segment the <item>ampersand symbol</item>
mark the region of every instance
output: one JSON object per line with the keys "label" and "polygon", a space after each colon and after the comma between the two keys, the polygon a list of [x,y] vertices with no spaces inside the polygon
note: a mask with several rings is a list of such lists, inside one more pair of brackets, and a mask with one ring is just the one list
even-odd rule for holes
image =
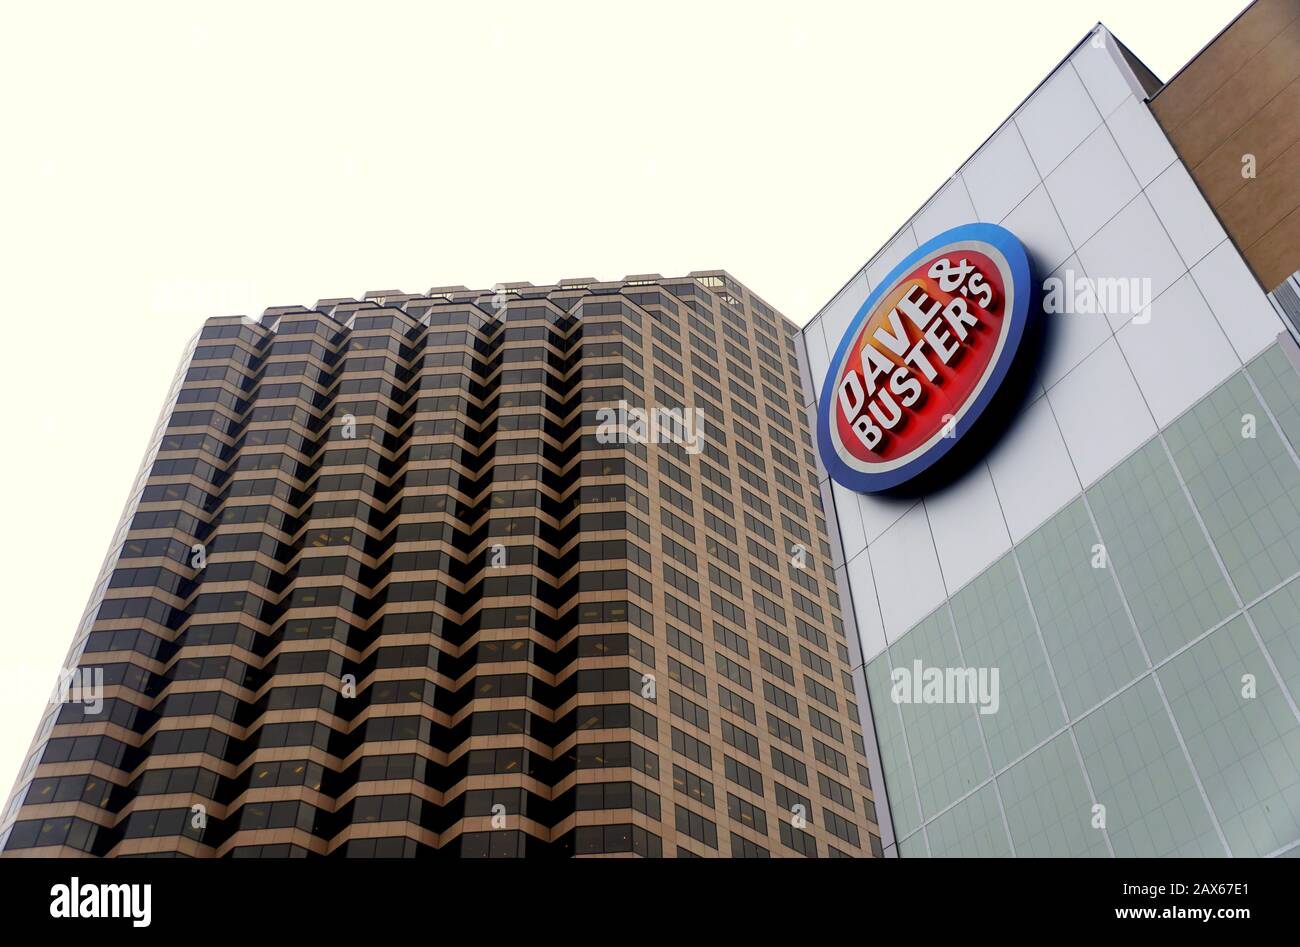
{"label": "ampersand symbol", "polygon": [[928,272],[929,277],[936,279],[941,290],[950,293],[955,291],[975,268],[974,264],[968,264],[966,259],[962,258],[957,264],[951,264],[946,257],[940,257],[930,268]]}

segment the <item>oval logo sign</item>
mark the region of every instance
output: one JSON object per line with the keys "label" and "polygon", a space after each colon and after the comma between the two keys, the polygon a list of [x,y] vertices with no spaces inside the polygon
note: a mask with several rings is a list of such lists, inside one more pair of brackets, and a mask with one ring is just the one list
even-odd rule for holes
{"label": "oval logo sign", "polygon": [[933,465],[970,429],[998,389],[1016,353],[1024,331],[1031,291],[1028,258],[1019,240],[1006,229],[989,223],[956,227],[929,240],[894,268],[859,308],[835,351],[819,402],[818,439],[822,459],[832,477],[843,485],[861,492],[874,492],[900,485]]}

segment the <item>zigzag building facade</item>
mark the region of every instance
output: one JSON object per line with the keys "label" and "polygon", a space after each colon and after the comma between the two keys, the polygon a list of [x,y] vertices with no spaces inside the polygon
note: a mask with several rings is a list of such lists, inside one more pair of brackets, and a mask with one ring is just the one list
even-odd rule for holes
{"label": "zigzag building facade", "polygon": [[[871,789],[875,741],[849,670],[862,664],[857,637],[844,631],[792,325],[724,272],[473,291],[445,286],[420,296],[389,292],[207,321],[185,356],[67,662],[60,699],[51,702],[0,824],[3,855],[252,857],[783,856],[868,856],[882,852]],[[677,417],[676,438],[646,437],[640,411]]]}

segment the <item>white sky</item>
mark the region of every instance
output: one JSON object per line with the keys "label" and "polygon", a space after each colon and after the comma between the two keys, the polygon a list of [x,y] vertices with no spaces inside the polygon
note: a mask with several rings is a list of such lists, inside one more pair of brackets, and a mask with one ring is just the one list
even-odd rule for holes
{"label": "white sky", "polygon": [[659,0],[654,3],[274,3],[26,3],[9,5],[0,34],[0,284],[3,288],[5,369],[0,375],[7,447],[0,469],[0,671],[0,799],[7,795],[85,605],[183,345],[205,317],[393,288],[415,293],[434,285],[532,282],[723,267],[797,322],[805,322],[1004,119],[1097,20],[1102,21],[1162,79],[1167,79],[1237,14],[1246,0],[1036,0],[736,3]]}

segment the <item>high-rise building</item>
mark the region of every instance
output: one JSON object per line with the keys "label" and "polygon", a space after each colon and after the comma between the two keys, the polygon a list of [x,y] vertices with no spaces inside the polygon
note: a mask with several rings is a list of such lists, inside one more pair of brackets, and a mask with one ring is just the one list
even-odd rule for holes
{"label": "high-rise building", "polygon": [[[883,763],[873,784],[887,856],[1264,856],[1300,853],[1300,335],[1300,90],[1300,1],[1258,0],[1164,84],[1102,25],[1091,30],[1023,102],[805,327],[809,408],[818,425],[836,569],[845,579],[844,614],[861,641],[865,684]],[[869,406],[860,359],[890,369],[888,390]],[[998,285],[992,291],[958,289],[971,271]]]}
{"label": "high-rise building", "polygon": [[685,277],[506,285],[484,292],[444,286],[421,296],[382,292],[206,322],[186,353],[60,680],[0,825],[3,854],[197,857],[638,855],[645,856],[862,856],[882,853],[870,784],[875,737],[860,717],[850,670],[862,660],[841,619],[796,348],[797,328],[724,272],[697,272]]}

